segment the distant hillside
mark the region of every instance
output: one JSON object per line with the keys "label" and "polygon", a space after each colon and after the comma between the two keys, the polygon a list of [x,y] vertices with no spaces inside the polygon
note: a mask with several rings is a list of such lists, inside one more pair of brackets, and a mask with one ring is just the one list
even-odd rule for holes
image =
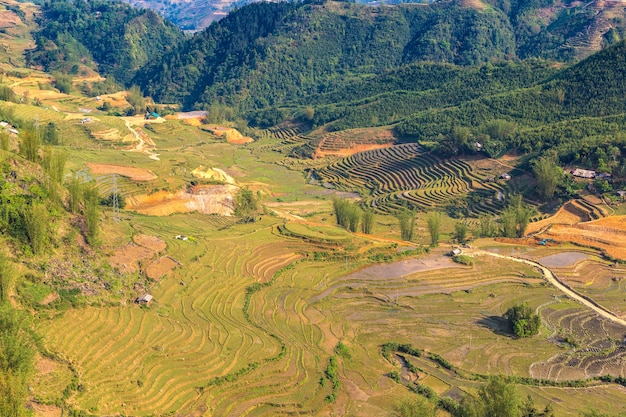
{"label": "distant hillside", "polygon": [[267,107],[329,89],[355,77],[382,72],[410,62],[423,61],[447,62],[468,65],[515,56],[514,35],[505,14],[495,9],[483,11],[446,2],[432,6],[404,5],[393,7],[369,7],[347,3],[328,2],[323,4],[303,3],[259,3],[243,7],[188,41],[180,49],[165,56],[163,62],[156,62],[137,76],[136,82],[157,101],[182,102],[187,108],[218,102],[243,110]]}
{"label": "distant hillside", "polygon": [[38,22],[41,28],[34,36],[36,41],[36,49],[28,54],[27,59],[29,64],[43,67],[46,71],[57,70],[72,72],[78,65],[86,65],[92,68],[97,68],[103,75],[110,76],[123,83],[130,81],[136,71],[149,62],[159,61],[161,56],[174,49],[183,38],[183,34],[179,30],[152,11],[135,9],[123,3],[102,1],[80,2],[57,1],[44,3]]}
{"label": "distant hillside", "polygon": [[135,7],[155,10],[180,28],[187,31],[195,31],[202,30],[213,22],[226,16],[234,6],[241,6],[252,1],[240,0],[123,0]]}

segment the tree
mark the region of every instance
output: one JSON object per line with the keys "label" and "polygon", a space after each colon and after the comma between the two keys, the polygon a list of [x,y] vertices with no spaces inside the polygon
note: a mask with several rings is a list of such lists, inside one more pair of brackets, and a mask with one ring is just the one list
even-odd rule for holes
{"label": "tree", "polygon": [[409,210],[404,208],[398,212],[397,217],[398,218],[401,235],[402,240],[410,241],[413,239],[415,222],[416,220],[416,214],[413,210]]}
{"label": "tree", "polygon": [[490,121],[485,125],[483,129],[486,134],[492,139],[499,142],[508,142],[512,137],[515,133],[517,129],[517,125],[513,122],[508,121],[500,119],[495,119]]}
{"label": "tree", "polygon": [[44,130],[43,139],[43,143],[49,145],[58,145],[59,143],[59,138],[57,129],[55,123],[51,122],[49,122],[46,126]]}
{"label": "tree", "polygon": [[99,230],[98,225],[100,218],[100,211],[99,207],[100,199],[99,191],[94,183],[83,184],[82,198],[83,196],[83,215],[85,219],[85,237],[90,245],[95,245],[98,241]]}
{"label": "tree", "polygon": [[83,184],[79,177],[75,175],[70,178],[66,185],[66,187],[69,193],[68,203],[68,207],[69,211],[76,214],[80,212],[80,206],[82,202],[83,196]]}
{"label": "tree", "polygon": [[37,133],[34,129],[26,129],[21,132],[20,137],[20,142],[19,149],[21,154],[28,160],[32,162],[38,162],[39,157],[38,153],[41,142]]}
{"label": "tree", "polygon": [[437,212],[433,212],[428,216],[427,221],[429,232],[431,239],[431,246],[437,246],[439,241],[439,237],[441,222],[441,214]]}
{"label": "tree", "polygon": [[502,226],[501,232],[502,236],[509,238],[513,238],[517,236],[517,217],[515,208],[511,207],[508,207],[504,210],[503,210],[500,216],[501,228]]}
{"label": "tree", "polygon": [[135,115],[142,113],[146,110],[145,100],[143,96],[139,87],[134,84],[128,91],[126,97],[127,100],[131,106],[133,111]]}
{"label": "tree", "polygon": [[361,231],[366,234],[371,234],[375,217],[374,212],[368,209],[364,209],[362,213],[361,220]]}
{"label": "tree", "polygon": [[478,410],[480,410],[480,415],[484,417],[517,417],[521,416],[520,403],[520,399],[513,384],[507,383],[500,377],[491,378],[488,383],[479,389],[479,396],[480,400]]}
{"label": "tree", "polygon": [[482,215],[479,219],[478,227],[476,231],[477,235],[481,237],[495,237],[498,233],[497,226],[492,215]]}
{"label": "tree", "polygon": [[506,382],[503,378],[498,376],[490,379],[488,383],[480,387],[476,397],[472,397],[468,396],[464,397],[459,407],[458,416],[467,417],[522,417],[520,396],[517,393],[514,385]]}
{"label": "tree", "polygon": [[550,199],[554,196],[557,186],[561,183],[564,176],[563,170],[559,167],[556,156],[544,156],[535,160],[532,165],[537,182],[537,187],[540,195],[545,198]]}
{"label": "tree", "polygon": [[15,310],[8,302],[0,306],[0,415],[9,417],[26,417],[32,414],[26,407],[28,395],[28,384],[33,368],[34,351],[33,342],[26,327],[25,315]]}
{"label": "tree", "polygon": [[504,237],[514,238],[515,237],[522,237],[525,235],[525,231],[530,221],[533,212],[532,208],[524,204],[521,195],[518,194],[511,197],[508,207],[501,213],[500,219],[502,226],[502,230],[501,232]]}
{"label": "tree", "polygon": [[258,203],[257,199],[251,189],[245,188],[241,188],[235,197],[234,202],[234,215],[245,219],[249,221],[258,209]]}
{"label": "tree", "polygon": [[554,412],[550,403],[546,405],[543,411],[540,411],[536,409],[533,398],[529,394],[527,398],[523,404],[521,408],[522,417],[554,417]]}
{"label": "tree", "polygon": [[402,402],[396,409],[395,416],[400,417],[435,417],[437,414],[437,409],[433,403],[424,398],[420,397],[414,397],[416,398],[409,399]]}
{"label": "tree", "polygon": [[7,302],[9,298],[9,295],[15,280],[15,272],[8,257],[2,253],[0,253],[0,305]]}
{"label": "tree", "polygon": [[61,150],[55,149],[51,147],[45,147],[43,154],[42,167],[47,174],[54,183],[61,184],[63,179],[64,172],[67,159],[67,154]]}
{"label": "tree", "polygon": [[314,108],[309,106],[304,109],[302,115],[303,120],[309,122],[313,121],[315,114],[315,110]]}
{"label": "tree", "polygon": [[512,332],[517,336],[521,338],[524,337],[529,337],[538,334],[541,321],[539,316],[533,313],[532,309],[528,305],[527,303],[521,303],[510,308],[505,312],[504,316],[509,322]]}
{"label": "tree", "polygon": [[4,131],[0,131],[0,149],[6,151],[8,151],[10,146],[10,137],[8,133]]}
{"label": "tree", "polygon": [[44,251],[49,241],[49,214],[47,206],[43,203],[39,202],[33,202],[32,204],[24,209],[22,215],[28,240],[33,253],[37,255]]}
{"label": "tree", "polygon": [[69,74],[65,74],[60,72],[56,72],[52,74],[54,78],[54,84],[57,89],[64,94],[70,94],[72,87],[72,78]]}
{"label": "tree", "polygon": [[353,204],[349,204],[347,212],[348,218],[348,230],[352,232],[357,232],[361,215],[361,211],[358,206]]}
{"label": "tree", "polygon": [[468,225],[466,221],[460,221],[455,224],[455,236],[456,240],[460,243],[464,243],[467,239]]}

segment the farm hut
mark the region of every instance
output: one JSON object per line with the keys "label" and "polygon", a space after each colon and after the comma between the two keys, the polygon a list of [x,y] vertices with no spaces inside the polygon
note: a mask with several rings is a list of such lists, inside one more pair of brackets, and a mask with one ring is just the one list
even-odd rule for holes
{"label": "farm hut", "polygon": [[511,175],[507,173],[502,173],[504,174],[501,174],[499,178],[504,180],[508,180],[507,181],[511,179]]}
{"label": "farm hut", "polygon": [[626,190],[618,190],[617,193],[622,201],[626,200]]}
{"label": "farm hut", "polygon": [[136,303],[141,304],[147,304],[151,301],[153,300],[153,296],[150,294],[147,293],[142,295],[135,300]]}
{"label": "farm hut", "polygon": [[583,178],[592,179],[596,177],[596,172],[591,170],[586,170],[576,168],[578,169],[576,169],[572,171],[572,175],[576,177]]}
{"label": "farm hut", "polygon": [[455,248],[450,252],[450,256],[457,256],[461,254],[462,252],[463,251],[459,248]]}
{"label": "farm hut", "polygon": [[600,173],[595,176],[596,179],[604,179],[606,180],[611,178],[613,176],[609,173]]}

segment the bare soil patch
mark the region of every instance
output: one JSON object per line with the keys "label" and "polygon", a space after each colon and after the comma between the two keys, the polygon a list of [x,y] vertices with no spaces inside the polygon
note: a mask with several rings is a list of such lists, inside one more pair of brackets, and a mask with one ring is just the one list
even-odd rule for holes
{"label": "bare soil patch", "polygon": [[189,112],[182,112],[177,114],[176,117],[179,119],[201,119],[205,117],[206,115],[206,111],[191,111]]}
{"label": "bare soil patch", "polygon": [[56,293],[51,293],[43,299],[40,303],[42,305],[47,305],[53,302],[58,299],[59,299],[59,295]]}
{"label": "bare soil patch", "polygon": [[35,417],[62,417],[62,409],[56,406],[50,405],[42,404],[32,401],[28,403],[28,407],[33,410]]}
{"label": "bare soil patch", "polygon": [[225,138],[228,143],[240,145],[250,143],[255,141],[251,138],[243,135],[238,131],[234,128],[210,124],[204,127],[216,136]]}
{"label": "bare soil patch", "polygon": [[153,280],[157,281],[179,266],[177,262],[169,256],[163,256],[148,266],[145,271],[147,277]]}
{"label": "bare soil patch", "polygon": [[36,366],[38,373],[43,375],[51,373],[56,369],[56,363],[52,360],[48,358],[43,358],[42,356],[37,362]]}
{"label": "bare soil patch", "polygon": [[130,199],[127,203],[126,209],[149,215],[160,216],[164,216],[176,213],[198,212],[204,214],[216,214],[228,216],[233,214],[234,207],[233,198],[239,187],[231,185],[211,185],[197,188],[197,193],[193,194],[184,190],[179,191],[175,193],[163,191],[148,195],[137,195]]}
{"label": "bare soil patch", "polygon": [[165,241],[158,237],[144,234],[141,234],[133,236],[133,240],[136,244],[152,250],[155,252],[163,252],[168,247]]}
{"label": "bare soil patch", "polygon": [[462,4],[463,7],[468,8],[482,10],[486,7],[484,3],[483,3],[479,0],[462,0],[461,4]]}
{"label": "bare soil patch", "polygon": [[9,10],[0,10],[0,28],[4,29],[13,27],[18,25],[22,23],[21,19],[13,12]]}
{"label": "bare soil patch", "polygon": [[110,265],[124,272],[135,272],[139,270],[139,262],[145,259],[149,259],[154,255],[154,251],[145,247],[139,246],[134,243],[127,243],[115,251],[114,255],[110,257]]}
{"label": "bare soil patch", "polygon": [[159,178],[151,171],[146,169],[126,166],[107,164],[88,163],[87,166],[94,175],[99,175],[118,174],[129,178],[134,181],[150,181]]}

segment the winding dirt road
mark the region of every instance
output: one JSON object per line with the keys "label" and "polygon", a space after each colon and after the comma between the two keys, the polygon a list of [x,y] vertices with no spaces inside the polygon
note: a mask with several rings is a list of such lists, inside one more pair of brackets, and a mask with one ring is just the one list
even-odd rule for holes
{"label": "winding dirt road", "polygon": [[570,298],[578,302],[591,309],[601,316],[613,322],[626,327],[626,321],[598,303],[572,289],[557,278],[555,274],[548,268],[534,261],[526,259],[502,255],[482,250],[465,250],[464,252],[469,255],[480,256],[489,256],[497,258],[505,259],[533,266],[539,269],[542,273],[546,281]]}
{"label": "winding dirt road", "polygon": [[[126,127],[127,127],[137,140],[138,142],[132,150],[135,152],[139,152],[147,154],[149,158],[158,161],[159,159],[159,155],[153,151],[155,149],[155,145],[146,134],[147,141],[142,136],[136,129],[131,126],[130,122],[126,118],[125,123]],[[149,146],[147,148],[146,144]]]}

